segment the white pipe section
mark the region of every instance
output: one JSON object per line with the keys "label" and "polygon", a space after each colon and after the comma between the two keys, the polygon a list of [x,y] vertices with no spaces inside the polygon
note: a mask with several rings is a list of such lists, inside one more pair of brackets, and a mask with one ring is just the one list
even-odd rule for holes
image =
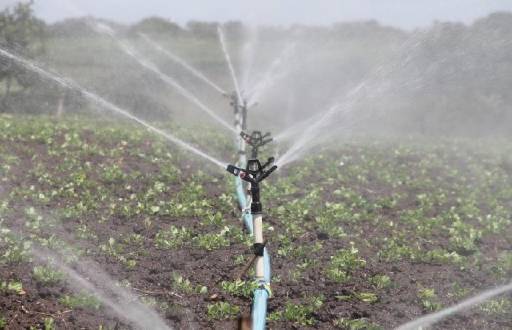
{"label": "white pipe section", "polygon": [[[261,214],[255,214],[257,215],[253,215],[253,222],[254,238],[254,242],[257,243],[263,244],[264,243],[263,236],[263,218]],[[264,264],[263,257],[257,257],[256,262],[256,279],[259,283],[264,281]]]}

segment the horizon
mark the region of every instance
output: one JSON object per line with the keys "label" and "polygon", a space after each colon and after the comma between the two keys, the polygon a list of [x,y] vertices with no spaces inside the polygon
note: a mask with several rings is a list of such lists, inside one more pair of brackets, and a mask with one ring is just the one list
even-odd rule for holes
{"label": "horizon", "polygon": [[[339,23],[347,23],[375,21],[382,25],[408,30],[432,26],[436,22],[462,23],[468,25],[495,12],[512,12],[512,2],[503,0],[458,0],[427,2],[419,0],[411,0],[405,4],[397,0],[378,1],[374,0],[364,0],[352,1],[320,0],[313,2],[286,0],[276,3],[271,0],[264,0],[256,2],[229,0],[220,0],[213,3],[200,0],[190,0],[186,3],[174,0],[147,0],[143,3],[135,0],[114,0],[98,1],[76,0],[72,2],[64,0],[36,0],[34,6],[36,16],[50,24],[71,18],[91,16],[124,24],[133,24],[149,17],[159,17],[176,23],[183,27],[190,21],[219,22],[239,21],[250,25],[283,26],[301,25],[318,26],[328,26]],[[0,0],[0,11],[21,1],[15,0]]]}

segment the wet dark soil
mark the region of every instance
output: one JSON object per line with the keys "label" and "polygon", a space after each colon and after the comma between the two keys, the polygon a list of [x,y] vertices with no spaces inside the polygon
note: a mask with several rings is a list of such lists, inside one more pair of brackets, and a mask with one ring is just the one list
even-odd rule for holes
{"label": "wet dark soil", "polygon": [[[307,256],[317,262],[316,266],[307,268],[295,279],[290,278],[290,270],[296,268],[300,260],[281,257],[274,252],[280,247],[277,234],[285,234],[280,227],[280,219],[268,215],[264,221],[274,228],[268,247],[271,253],[274,281],[272,285],[273,295],[269,302],[269,313],[280,311],[289,303],[304,304],[308,297],[323,296],[323,305],[309,315],[315,321],[309,326],[286,320],[269,322],[269,329],[333,329],[336,321],[343,318],[348,320],[367,319],[385,329],[389,329],[427,313],[418,299],[418,287],[433,288],[438,294],[441,305],[447,306],[461,299],[446,294],[456,287],[471,288],[473,293],[496,285],[497,279],[490,277],[485,265],[463,268],[453,264],[440,264],[406,260],[386,263],[377,257],[382,245],[382,237],[391,237],[396,233],[391,229],[375,225],[377,221],[398,221],[398,214],[392,210],[380,209],[378,213],[359,220],[352,229],[350,223],[343,224],[347,237],[333,239],[330,232],[307,232],[293,241],[294,246],[311,246],[320,241],[323,248]],[[203,225],[204,219],[197,217],[175,217],[167,215],[140,215],[126,216],[110,212],[107,205],[100,204],[100,208],[75,218],[61,221],[59,226],[41,230],[42,235],[54,234],[79,246],[86,254],[85,258],[94,261],[116,281],[128,280],[135,293],[145,298],[152,298],[168,306],[160,311],[163,318],[175,329],[236,329],[237,320],[213,320],[207,316],[207,306],[215,302],[226,301],[241,308],[241,314],[250,314],[250,298],[234,297],[221,290],[221,281],[233,281],[243,266],[234,264],[235,258],[243,254],[248,258],[250,254],[248,247],[242,243],[233,242],[228,246],[209,251],[188,244],[171,250],[158,249],[153,241],[159,230],[173,226],[191,228],[196,236],[219,230],[214,225]],[[5,321],[5,329],[44,329],[44,319],[53,318],[58,329],[122,329],[132,328],[126,321],[112,314],[108,309],[68,308],[59,301],[62,296],[75,292],[63,284],[41,286],[32,277],[33,264],[29,261],[15,264],[0,264],[0,281],[22,281],[24,290],[22,294],[9,291],[0,292],[0,315]],[[39,163],[47,163],[49,168],[65,160],[50,154],[48,145],[38,142],[12,140],[1,141],[3,152],[18,156],[19,162],[1,183],[1,198],[9,200],[8,209],[3,216],[4,224],[13,229],[23,231],[23,209],[31,204],[29,199],[21,200],[8,197],[10,193],[20,187],[37,187],[52,190],[30,172],[34,167],[34,154]],[[140,171],[145,176],[128,182],[106,183],[98,176],[88,176],[92,185],[110,185],[108,192],[126,200],[131,194],[144,191],[153,183],[150,178],[159,174],[161,166],[140,157],[133,150],[156,157],[150,141],[146,141],[131,147],[120,157],[111,158],[107,155],[85,155],[79,164],[92,163],[93,167],[100,163],[111,162],[117,164],[126,172]],[[490,316],[476,309],[450,318],[434,327],[438,329],[512,329],[512,313]],[[328,279],[324,272],[332,256],[342,249],[350,248],[352,242],[356,243],[360,254],[366,261],[366,267],[353,271],[350,282],[340,284]],[[137,261],[136,267],[126,267],[116,257],[101,252],[98,246],[113,237],[127,237],[136,233],[145,238],[142,245],[127,245],[122,252]],[[177,181],[166,183],[168,190],[158,197],[162,199],[173,199],[179,193],[183,183],[205,166],[197,161],[184,161],[179,165],[181,173]],[[498,252],[511,249],[510,235],[484,236],[479,245],[480,253],[490,260],[495,260]],[[359,292],[377,292],[368,279],[377,274],[387,274],[392,280],[391,287],[378,291],[378,302],[370,303],[355,299],[339,300],[339,296],[351,296]],[[218,201],[222,194],[231,194],[223,185],[224,173],[212,171],[207,175],[218,182],[204,180],[205,200]],[[369,199],[375,194],[388,196],[391,191],[370,179],[365,191],[354,182],[338,182],[337,185],[353,185],[353,189]],[[208,293],[185,293],[178,290],[172,283],[173,273],[178,273],[195,285],[208,286]],[[44,214],[53,214],[69,202],[66,198],[38,204],[37,209]],[[232,210],[223,214],[226,225],[242,226],[234,200]],[[303,187],[329,185],[325,177],[312,175],[302,182]],[[98,239],[76,239],[76,227],[84,224]],[[434,245],[441,247],[450,246],[448,239],[441,230]],[[324,202],[337,202],[337,199],[327,187],[322,198]],[[405,198],[394,209],[411,206],[415,201]],[[399,161],[412,166],[422,160],[413,157]],[[94,136],[89,132],[83,136],[89,144],[94,144]],[[269,207],[278,207],[275,201],[267,201]],[[302,198],[304,194],[299,193],[289,198]],[[115,142],[104,149],[119,147]],[[404,193],[412,192],[405,186],[401,188]],[[105,221],[98,221],[98,215],[103,215]],[[306,222],[315,220],[304,216]],[[426,247],[430,242],[420,242]],[[1,246],[0,255],[6,250]]]}

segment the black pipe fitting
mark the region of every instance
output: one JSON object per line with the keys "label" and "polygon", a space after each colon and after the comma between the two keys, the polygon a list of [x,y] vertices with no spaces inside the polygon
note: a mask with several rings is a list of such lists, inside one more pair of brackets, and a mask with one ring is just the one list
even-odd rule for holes
{"label": "black pipe fitting", "polygon": [[254,243],[252,247],[252,250],[255,256],[259,257],[263,257],[264,253],[265,245],[265,243]]}

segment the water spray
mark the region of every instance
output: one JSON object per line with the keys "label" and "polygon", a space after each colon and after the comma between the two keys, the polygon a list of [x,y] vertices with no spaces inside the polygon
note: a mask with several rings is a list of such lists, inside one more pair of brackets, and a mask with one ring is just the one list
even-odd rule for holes
{"label": "water spray", "polygon": [[235,89],[236,94],[239,100],[242,100],[242,96],[240,88],[231,58],[228,51],[224,33],[221,27],[222,26],[218,26],[217,32],[218,32],[219,39],[222,49],[223,52],[232,78]]}
{"label": "water spray", "polygon": [[254,291],[254,302],[252,312],[253,330],[263,330],[265,326],[267,307],[267,301],[270,294],[270,264],[268,255],[266,252],[266,242],[263,237],[263,217],[262,215],[263,209],[260,197],[260,183],[272,174],[278,168],[274,163],[274,158],[269,158],[267,162],[263,164],[257,159],[250,159],[245,169],[232,165],[228,165],[226,169],[228,172],[238,177],[242,180],[250,184],[250,195],[251,199],[250,206],[250,210],[253,222],[252,224],[254,241],[252,248],[254,256],[249,265],[249,268],[254,262],[256,265],[255,279],[258,284],[258,288]]}
{"label": "water spray", "polygon": [[194,67],[189,64],[183,59],[166,49],[165,49],[155,41],[145,34],[139,32],[139,36],[143,39],[152,47],[169,58],[183,67],[187,70],[192,74],[207,84],[222,95],[225,95],[227,92],[205,76],[204,74]]}
{"label": "water spray", "polygon": [[[248,100],[244,98],[240,90],[231,59],[227,50],[226,44],[222,29],[219,27],[218,31],[221,44],[236,89],[231,95],[226,95],[230,100],[230,104],[233,109],[235,117],[235,130],[240,133],[237,140],[238,151],[239,155],[238,166],[230,165],[226,168],[228,172],[236,176],[236,191],[240,207],[242,211],[242,218],[248,231],[254,236],[253,258],[243,271],[242,275],[256,262],[256,280],[259,285],[254,292],[252,315],[252,330],[265,330],[267,308],[267,301],[270,295],[270,281],[271,275],[270,258],[266,248],[266,243],[263,239],[263,231],[262,226],[263,222],[259,183],[278,168],[274,164],[274,158],[270,158],[263,166],[257,158],[259,148],[272,141],[269,134],[262,135],[260,132],[249,135],[243,132],[247,129],[247,121],[248,109],[257,103],[249,105]],[[252,146],[251,159],[247,162],[246,149],[246,143]],[[243,180],[249,184],[249,189],[244,189]],[[250,195],[245,194],[249,191]]]}
{"label": "water spray", "polygon": [[114,30],[108,26],[104,24],[96,22],[91,23],[92,24],[92,28],[99,33],[107,35],[114,40],[123,52],[129,56],[140,65],[147,70],[153,73],[162,81],[166,84],[174,88],[178,93],[191,102],[208,115],[228,130],[237,134],[236,130],[211,109],[202,102],[193,94],[182,86],[173,78],[163,73],[155,64],[144,58],[128,43],[117,38]]}
{"label": "water spray", "polygon": [[[32,248],[32,254],[38,259],[43,262],[50,260],[50,264],[56,267],[66,275],[65,279],[72,288],[83,290],[91,294],[115,314],[131,323],[137,328],[142,329],[171,330],[172,328],[168,326],[158,313],[145,304],[134,294],[127,288],[123,288],[116,284],[111,278],[92,263],[87,264],[84,268],[84,275],[66,265],[54,252],[40,248],[37,250]],[[106,289],[100,286],[108,287]]]}
{"label": "water spray", "polygon": [[261,78],[255,85],[247,94],[249,95],[249,102],[248,102],[251,106],[259,101],[264,93],[270,89],[278,80],[286,76],[289,72],[286,70],[280,72],[279,69],[283,67],[285,63],[289,61],[296,47],[295,42],[286,46],[281,53],[270,65],[268,69]]}
{"label": "water spray", "polygon": [[168,141],[183,149],[191,152],[203,158],[220,167],[225,168],[226,164],[218,160],[193,146],[170,134],[154,126],[132,114],[126,110],[104,99],[82,87],[70,79],[66,79],[56,74],[51,73],[43,69],[34,63],[24,58],[15,55],[1,48],[0,49],[0,57],[4,57],[18,63],[26,69],[33,72],[50,81],[52,81],[62,86],[71,90],[78,91],[81,95],[92,103],[100,107],[122,116],[130,120],[163,137]]}
{"label": "water spray", "polygon": [[455,314],[480,304],[499,295],[512,291],[512,282],[486,291],[467,299],[457,304],[434,313],[419,318],[398,327],[394,330],[410,330],[425,329],[442,320]]}

